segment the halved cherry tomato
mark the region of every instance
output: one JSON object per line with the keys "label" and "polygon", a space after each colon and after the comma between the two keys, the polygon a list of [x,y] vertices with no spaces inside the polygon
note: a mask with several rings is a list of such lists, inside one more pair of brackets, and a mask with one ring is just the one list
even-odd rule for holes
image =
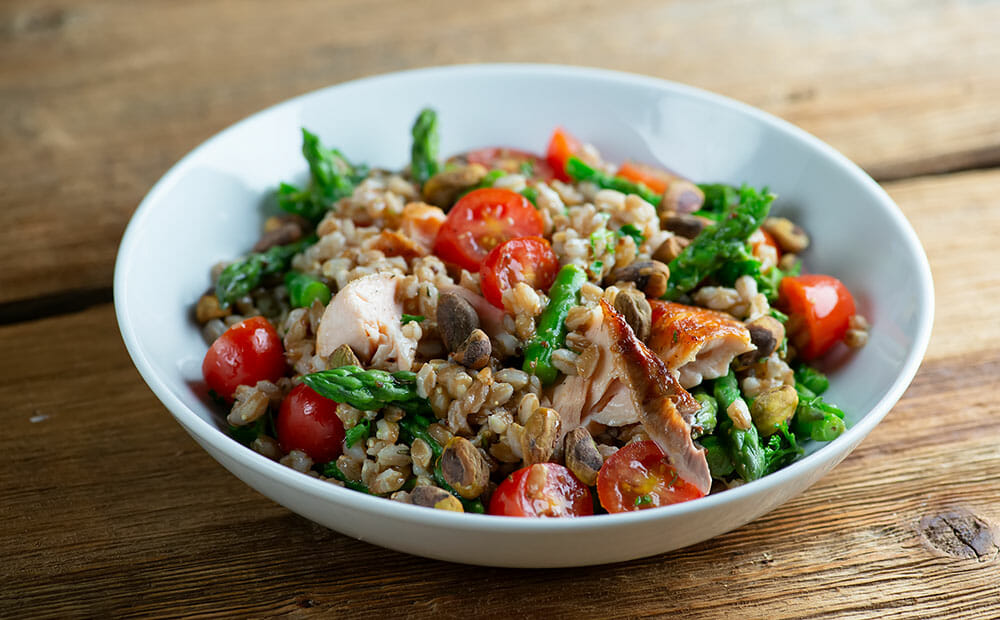
{"label": "halved cherry tomato", "polygon": [[753,243],[752,244],[752,253],[754,256],[759,258],[761,255],[761,248],[765,246],[769,246],[773,248],[777,259],[780,260],[782,252],[775,238],[770,233],[762,229],[758,229],[763,238]]}
{"label": "halved cherry tomato", "polygon": [[669,185],[677,177],[665,170],[648,165],[630,161],[625,161],[617,171],[616,176],[624,178],[634,182],[643,184],[656,193],[661,194],[665,193]]}
{"label": "halved cherry tomato", "polygon": [[542,216],[524,196],[510,190],[495,188],[483,188],[470,192],[458,200],[450,211],[435,240],[434,253],[442,259],[474,272],[478,270],[483,261],[491,250],[502,243],[515,237],[540,236],[544,228]]}
{"label": "halved cherry tomato", "polygon": [[495,247],[487,256],[480,268],[480,282],[483,295],[488,301],[499,308],[503,308],[502,296],[505,291],[520,282],[524,282],[536,289],[548,290],[555,278],[560,268],[559,260],[548,241],[540,237],[522,237],[509,240]]}
{"label": "halved cherry tomato", "polygon": [[555,177],[560,180],[566,182],[571,179],[566,172],[566,165],[570,157],[578,153],[581,149],[581,143],[561,127],[557,127],[552,134],[547,150],[547,161],[552,170]]}
{"label": "halved cherry tomato", "polygon": [[336,413],[339,404],[321,396],[305,384],[299,384],[282,401],[275,424],[279,443],[283,451],[300,450],[304,452],[316,463],[325,463],[336,459],[341,453],[345,433],[342,422]]}
{"label": "halved cherry tomato", "polygon": [[526,517],[570,517],[593,515],[593,501],[589,488],[576,478],[574,474],[564,466],[554,463],[540,463],[523,468],[513,473],[498,486],[491,499],[489,509],[490,515]]}
{"label": "halved cherry tomato", "polygon": [[276,381],[285,374],[286,365],[282,341],[269,321],[262,316],[247,319],[232,326],[211,345],[203,361],[202,372],[208,387],[222,398],[231,401],[238,385],[254,386],[260,380]]}
{"label": "halved cherry tomato", "polygon": [[638,441],[627,445],[608,458],[598,473],[597,490],[601,505],[610,513],[632,511],[678,503],[701,497],[705,495],[693,485],[678,477],[676,470],[671,466],[658,446],[652,441]]}
{"label": "halved cherry tomato", "polygon": [[818,274],[782,278],[780,286],[778,307],[791,316],[790,325],[795,326],[789,337],[803,359],[813,359],[823,355],[838,341],[843,338],[849,326],[850,319],[856,312],[855,300],[842,282],[831,276]]}
{"label": "halved cherry tomato", "polygon": [[467,152],[464,156],[469,163],[478,163],[489,169],[499,169],[509,173],[519,173],[529,177],[547,181],[553,179],[553,172],[547,161],[536,155],[522,150],[505,147],[489,147]]}

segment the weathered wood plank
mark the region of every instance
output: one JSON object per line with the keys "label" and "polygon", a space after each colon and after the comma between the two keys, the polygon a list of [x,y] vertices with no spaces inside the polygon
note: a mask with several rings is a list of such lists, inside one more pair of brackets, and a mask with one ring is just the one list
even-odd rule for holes
{"label": "weathered wood plank", "polygon": [[1000,73],[1000,41],[993,26],[1000,22],[1000,3],[972,1],[817,2],[721,0],[693,3],[623,0],[615,3],[510,1],[469,8],[446,2],[362,1],[281,3],[64,1],[14,0],[0,6],[0,184],[4,194],[0,216],[0,264],[17,266],[0,274],[0,303],[70,290],[92,290],[110,287],[112,258],[128,217],[149,186],[180,156],[221,128],[256,110],[296,94],[355,77],[416,66],[478,61],[539,61],[608,67],[676,79],[735,97],[775,113],[817,134],[875,173],[894,178],[940,170],[997,164],[1000,133]]}
{"label": "weathered wood plank", "polygon": [[929,357],[952,356],[994,347],[990,341],[998,336],[996,313],[1000,303],[1000,281],[993,266],[1000,264],[1000,188],[1000,171],[980,171],[887,184],[886,188],[912,224],[928,255],[934,280],[936,303],[934,329],[928,353]]}
{"label": "weathered wood plank", "polygon": [[[739,617],[994,617],[1000,610],[1000,566],[998,562],[1000,474],[1000,417],[990,395],[981,390],[1000,374],[998,353],[937,358],[925,364],[907,395],[865,443],[830,475],[800,497],[744,528],[691,548],[626,564],[570,570],[522,571],[463,567],[384,551],[316,526],[257,495],[218,466],[177,426],[140,381],[118,340],[110,305],[75,314],[0,329],[0,346],[23,354],[2,359],[0,372],[7,380],[0,417],[7,460],[1,471],[0,546],[4,551],[0,616],[166,614],[252,616],[322,612],[374,617],[400,614],[546,616],[657,615],[679,613],[692,618]],[[981,523],[978,541],[963,535]]]}

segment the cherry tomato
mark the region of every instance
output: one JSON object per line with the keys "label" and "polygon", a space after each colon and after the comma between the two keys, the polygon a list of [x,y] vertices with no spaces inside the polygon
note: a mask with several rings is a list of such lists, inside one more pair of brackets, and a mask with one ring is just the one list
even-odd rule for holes
{"label": "cherry tomato", "polygon": [[581,149],[581,143],[561,127],[557,127],[554,131],[549,143],[547,150],[547,161],[552,170],[555,178],[565,182],[571,181],[566,171],[566,164],[570,157],[578,153]]}
{"label": "cherry tomato", "polygon": [[761,255],[761,248],[765,246],[769,246],[773,248],[777,259],[780,260],[782,252],[775,238],[768,232],[760,228],[759,231],[763,237],[762,239],[752,243],[752,253],[754,256],[759,258]]}
{"label": "cherry tomato", "polygon": [[484,297],[496,307],[503,309],[502,295],[505,291],[520,282],[524,282],[536,289],[548,290],[555,278],[560,267],[559,260],[548,241],[540,237],[520,237],[505,242],[497,246],[488,254],[479,271],[481,287]]}
{"label": "cherry tomato", "polygon": [[665,193],[669,185],[676,177],[672,174],[664,170],[648,165],[630,161],[626,161],[621,166],[615,175],[637,183],[641,183],[656,193],[661,194]]}
{"label": "cherry tomato", "polygon": [[593,515],[593,501],[589,488],[577,479],[573,473],[564,466],[554,463],[540,463],[523,468],[513,473],[498,486],[490,501],[489,514],[505,516],[530,517],[570,517]]}
{"label": "cherry tomato", "polygon": [[790,315],[790,338],[803,359],[813,359],[823,355],[838,341],[843,338],[849,326],[850,319],[856,312],[855,301],[845,285],[834,277],[819,274],[783,278],[780,285],[778,307]]}
{"label": "cherry tomato", "polygon": [[678,503],[701,497],[705,495],[693,485],[678,477],[676,470],[671,466],[658,446],[652,441],[638,441],[627,445],[608,458],[598,473],[597,490],[601,505],[609,512],[614,513],[638,510]]}
{"label": "cherry tomato", "polygon": [[232,326],[211,345],[203,361],[202,370],[204,378],[209,388],[221,397],[231,402],[238,385],[253,385],[262,380],[276,381],[285,374],[286,365],[282,342],[274,328],[268,320],[260,316],[247,319]]}
{"label": "cherry tomato", "polygon": [[345,433],[342,422],[336,414],[338,403],[321,396],[305,384],[300,384],[294,388],[282,402],[275,424],[279,443],[283,451],[300,450],[304,452],[316,463],[325,463],[336,459],[341,453]]}
{"label": "cherry tomato", "polygon": [[465,158],[470,163],[478,163],[489,169],[499,169],[509,173],[516,173],[523,174],[528,177],[547,181],[553,179],[553,172],[547,161],[527,151],[504,147],[487,147],[466,153]]}
{"label": "cherry tomato", "polygon": [[542,216],[524,196],[510,190],[495,188],[483,188],[470,192],[458,200],[448,214],[435,240],[434,253],[444,261],[453,263],[472,272],[478,271],[483,261],[491,250],[502,243],[515,237],[540,236],[544,227]]}

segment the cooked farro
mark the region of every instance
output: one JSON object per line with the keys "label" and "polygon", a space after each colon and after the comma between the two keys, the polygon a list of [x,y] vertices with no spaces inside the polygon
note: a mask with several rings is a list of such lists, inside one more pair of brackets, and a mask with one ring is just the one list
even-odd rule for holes
{"label": "cooked farro", "polygon": [[[867,342],[870,327],[841,283],[827,276],[797,276],[809,237],[789,219],[765,218],[772,195],[719,185],[698,186],[704,201],[692,215],[673,212],[660,197],[680,177],[635,163],[618,168],[558,129],[546,160],[514,149],[490,148],[457,155],[443,165],[427,157],[435,148],[415,148],[413,166],[399,173],[356,166],[334,150],[319,149],[334,179],[313,177],[305,191],[282,185],[278,204],[293,215],[267,219],[258,252],[211,268],[212,289],[198,299],[193,312],[210,347],[203,369],[211,391],[228,406],[226,420],[236,438],[270,459],[341,486],[411,504],[511,515],[572,516],[593,513],[592,490],[563,466],[568,457],[599,495],[598,510],[620,512],[700,497],[716,479],[724,489],[757,478],[797,458],[800,440],[830,440],[843,429],[842,412],[820,398],[827,380],[803,362],[820,357],[839,340],[854,348]],[[778,429],[755,429],[748,406],[759,394],[792,385],[798,393],[797,413]],[[779,346],[756,349],[745,324],[768,315],[780,320],[790,335]],[[660,220],[680,215],[708,225],[696,239],[680,241]],[[620,293],[644,314],[633,319],[641,340],[613,307]],[[467,466],[490,475],[459,492],[446,481],[469,480]],[[665,283],[668,302],[649,299],[654,275]],[[834,308],[814,309],[814,294],[833,296]],[[461,446],[460,457],[440,459],[445,446]],[[436,138],[414,127],[417,144]],[[451,317],[464,306],[470,325]],[[438,317],[438,297],[445,292],[449,301]],[[669,267],[654,260],[668,255]]]}

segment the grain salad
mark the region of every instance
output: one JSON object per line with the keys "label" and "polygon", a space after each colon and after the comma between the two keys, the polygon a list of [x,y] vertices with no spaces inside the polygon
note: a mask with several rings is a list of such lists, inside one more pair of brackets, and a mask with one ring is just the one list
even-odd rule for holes
{"label": "grain salad", "polygon": [[303,152],[311,174],[304,188],[282,183],[276,197],[282,214],[266,218],[260,238],[249,254],[211,269],[212,284],[193,311],[209,346],[203,365],[204,380],[236,441],[297,471],[353,490],[430,508],[511,516],[564,517],[639,510],[690,500],[760,478],[797,459],[806,441],[830,441],[845,431],[844,412],[822,398],[829,381],[810,364],[838,348],[864,346],[870,328],[846,287],[831,275],[803,274],[800,256],[810,246],[807,232],[790,219],[769,215],[774,196],[765,189],[696,183],[663,169],[630,161],[615,165],[562,128],[555,129],[544,157],[506,147],[488,147],[440,158],[437,114],[425,108],[413,123],[411,164],[400,172],[359,165],[303,129]]}

